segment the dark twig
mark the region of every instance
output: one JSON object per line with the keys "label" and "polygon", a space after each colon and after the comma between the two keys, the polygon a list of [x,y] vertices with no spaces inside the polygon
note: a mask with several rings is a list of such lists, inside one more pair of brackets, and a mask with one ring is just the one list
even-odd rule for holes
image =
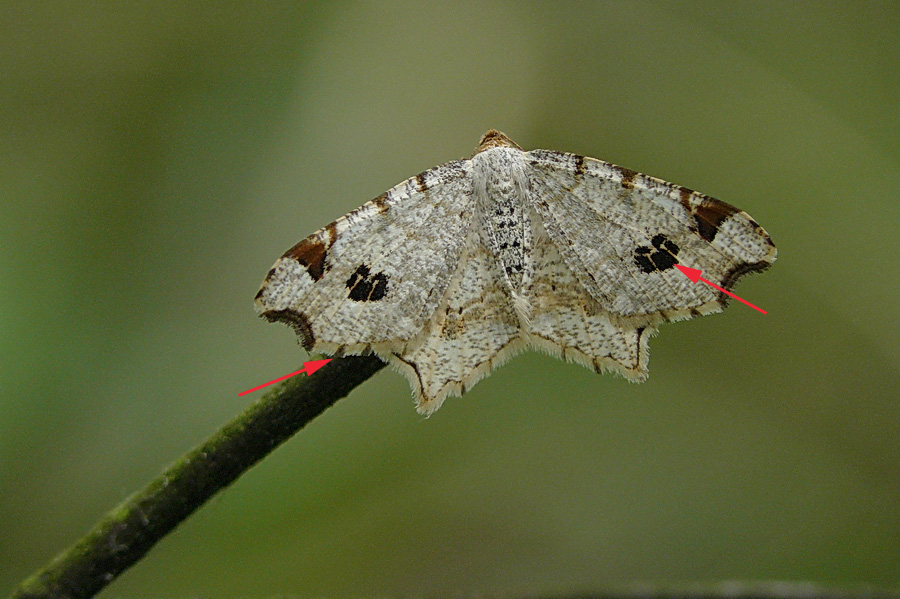
{"label": "dark twig", "polygon": [[311,377],[301,375],[289,379],[265,395],[234,420],[172,465],[160,476],[107,514],[87,535],[21,584],[10,599],[63,598],[79,599],[93,596],[144,555],[161,539],[218,491],[230,483],[342,397],[384,367],[384,363],[372,356],[334,359]]}
{"label": "dark twig", "polygon": [[[107,514],[88,534],[42,569],[24,581],[11,595],[11,599],[62,598],[80,599],[93,596],[144,555],[162,538],[218,491],[230,483],[342,397],[385,366],[376,357],[346,357],[333,360],[312,377],[296,376],[271,390],[237,418],[171,466],[160,476]],[[900,599],[899,591],[868,588],[823,587],[812,583],[770,582],[735,582],[664,586],[648,585],[598,593],[556,597],[565,599]]]}

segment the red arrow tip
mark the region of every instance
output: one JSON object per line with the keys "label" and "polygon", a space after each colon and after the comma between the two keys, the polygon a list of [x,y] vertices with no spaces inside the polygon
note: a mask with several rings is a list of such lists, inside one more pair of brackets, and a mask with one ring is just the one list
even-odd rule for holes
{"label": "red arrow tip", "polygon": [[330,359],[326,359],[322,360],[318,360],[314,361],[304,362],[304,369],[307,375],[310,376],[326,364],[332,360]]}
{"label": "red arrow tip", "polygon": [[697,283],[701,277],[702,271],[698,269],[695,269],[683,266],[679,264],[675,264],[676,269],[677,268],[694,283]]}

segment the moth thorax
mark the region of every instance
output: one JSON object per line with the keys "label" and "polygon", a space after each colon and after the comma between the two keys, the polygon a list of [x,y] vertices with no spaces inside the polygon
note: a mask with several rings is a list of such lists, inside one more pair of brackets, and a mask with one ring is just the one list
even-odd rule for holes
{"label": "moth thorax", "polygon": [[501,270],[509,282],[512,291],[517,291],[521,289],[525,272],[527,256],[531,253],[530,225],[520,190],[514,181],[506,180],[493,185],[489,183],[484,204],[485,220],[488,242]]}

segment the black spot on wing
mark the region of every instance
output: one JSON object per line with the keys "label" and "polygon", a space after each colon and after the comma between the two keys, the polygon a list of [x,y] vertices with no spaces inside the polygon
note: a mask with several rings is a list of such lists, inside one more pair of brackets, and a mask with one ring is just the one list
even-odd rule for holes
{"label": "black spot on wing", "polygon": [[345,283],[349,291],[348,297],[352,300],[357,302],[374,301],[378,301],[384,298],[387,294],[389,277],[383,273],[375,273],[373,276],[370,269],[366,264],[361,264]]}
{"label": "black spot on wing", "polygon": [[672,254],[667,251],[660,251],[651,255],[651,258],[657,270],[662,271],[673,268],[673,266],[677,263],[677,259]]}
{"label": "black spot on wing", "polygon": [[647,246],[639,246],[634,251],[634,259],[637,266],[645,273],[649,273],[671,269],[678,263],[676,256],[681,249],[675,243],[668,239],[662,234],[656,234],[651,240],[651,247]]}

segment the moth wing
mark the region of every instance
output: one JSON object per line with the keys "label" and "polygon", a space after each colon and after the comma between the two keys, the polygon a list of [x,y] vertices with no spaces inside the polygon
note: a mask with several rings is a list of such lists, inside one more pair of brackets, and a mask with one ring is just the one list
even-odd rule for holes
{"label": "moth wing", "polygon": [[675,267],[675,263],[703,270],[703,277],[729,290],[741,275],[769,267],[776,259],[776,250],[767,233],[749,215],[726,203],[682,187],[592,158],[545,150],[527,152],[531,169],[529,201],[542,219],[544,228],[579,281],[605,311],[635,323],[652,324],[661,320],[674,320],[720,311],[725,303],[725,295],[706,285],[693,283]]}
{"label": "moth wing", "polygon": [[417,411],[426,415],[433,413],[449,395],[460,395],[526,345],[520,336],[520,323],[503,280],[498,262],[486,245],[483,230],[466,246],[459,268],[428,327],[416,342],[410,344],[405,351],[392,354],[390,362],[408,377],[417,400]]}
{"label": "moth wing", "polygon": [[531,317],[527,323],[528,339],[531,345],[559,358],[580,363],[593,369],[597,372],[614,371],[633,381],[643,381],[648,375],[648,340],[656,331],[655,327],[611,317],[588,292],[562,258],[556,245],[545,235],[538,235],[534,247],[534,276],[526,292],[531,310]]}
{"label": "moth wing", "polygon": [[419,333],[438,305],[456,268],[468,235],[475,210],[469,161],[462,160],[436,167],[406,181],[316,232],[287,251],[273,266],[256,297],[256,307],[267,320],[284,322],[296,330],[304,347],[309,351],[357,353],[370,349],[394,350]]}

